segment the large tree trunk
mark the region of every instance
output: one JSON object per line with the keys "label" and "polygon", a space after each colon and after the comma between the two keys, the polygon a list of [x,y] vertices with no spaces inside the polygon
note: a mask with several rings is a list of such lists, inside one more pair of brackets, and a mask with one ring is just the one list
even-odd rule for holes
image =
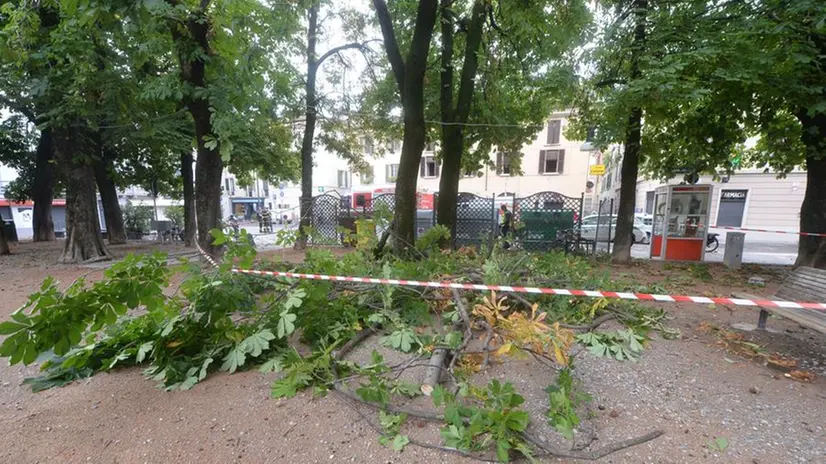
{"label": "large tree trunk", "polygon": [[[639,163],[640,159],[641,140],[642,108],[632,108],[628,121],[621,173],[621,181],[619,205],[617,216],[617,224],[614,239],[614,247],[612,255],[612,262],[618,264],[628,264],[631,260],[631,247],[633,243],[633,228]],[[639,65],[646,36],[645,22],[648,4],[646,0],[634,0],[635,28],[633,44],[631,52],[631,69],[630,82],[638,79],[642,76]]]}
{"label": "large tree trunk", "polygon": [[32,197],[34,202],[33,213],[33,242],[55,241],[55,235],[52,211],[52,205],[54,197],[55,176],[54,161],[54,148],[51,129],[45,128],[41,131],[36,153],[36,159],[35,176]]}
{"label": "large tree trunk", "polygon": [[7,237],[6,238],[4,227],[4,221],[0,218],[0,255],[7,255],[11,254],[11,252]]}
{"label": "large tree trunk", "polygon": [[[212,55],[209,42],[211,24],[204,9],[209,2],[202,2],[202,8],[191,13],[185,24],[187,35],[178,28],[173,26],[170,33],[177,44],[181,69],[181,80],[191,86],[190,92],[184,97],[184,103],[194,120],[197,151],[195,175],[195,207],[197,220],[198,242],[203,250],[211,254],[218,254],[222,251],[221,247],[212,247],[213,240],[208,231],[221,228],[221,180],[223,165],[218,146],[209,149],[206,145],[206,137],[214,137],[208,98],[206,94],[205,69],[206,63],[203,57]],[[199,48],[198,53],[191,53],[192,46]],[[174,7],[176,2],[170,2]]]}
{"label": "large tree trunk", "polygon": [[61,164],[62,170],[65,174],[67,194],[66,209],[67,216],[66,237],[63,254],[58,261],[62,263],[79,263],[109,259],[112,257],[103,242],[100,231],[93,168],[78,151],[83,142],[79,129],[69,128],[67,129],[55,129],[53,133],[56,157]]}
{"label": "large tree trunk", "polygon": [[190,150],[181,151],[181,172],[183,184],[184,212],[184,243],[186,247],[192,247],[195,242],[196,232],[194,183],[192,166],[193,162],[193,157]]}
{"label": "large tree trunk", "polygon": [[123,244],[127,242],[122,210],[118,200],[117,188],[111,174],[111,158],[106,155],[103,148],[98,148],[99,158],[93,161],[93,168],[96,182],[100,195],[108,237],[108,241],[110,245]]}
{"label": "large tree trunk", "polygon": [[438,10],[438,2],[434,0],[419,0],[414,31],[407,59],[402,59],[389,11],[384,0],[373,0],[384,39],[385,49],[398,86],[403,108],[404,124],[403,144],[395,193],[394,236],[394,249],[397,255],[407,255],[415,240],[416,192],[420,161],[425,144],[424,107],[424,79],[431,40]]}
{"label": "large tree trunk", "polygon": [[305,91],[306,106],[305,113],[305,126],[301,149],[301,191],[299,228],[295,247],[298,251],[305,249],[307,245],[307,230],[310,224],[312,201],[313,140],[317,116],[316,81],[318,66],[316,59],[317,29],[319,4],[314,1],[308,11],[307,56],[307,75]]}
{"label": "large tree trunk", "polygon": [[[813,117],[804,109],[799,111],[797,117],[803,127],[803,142],[807,150],[806,164],[807,172],[807,183],[806,190],[800,213],[800,231],[804,232],[826,234],[826,114],[820,113]],[[808,236],[801,235],[799,239],[798,254],[795,266],[806,266],[820,268],[826,268],[826,237]]]}
{"label": "large tree trunk", "polygon": [[[472,102],[478,65],[478,52],[481,42],[487,2],[480,0],[474,2],[471,21],[467,36],[465,53],[456,106],[453,110],[453,36],[454,30],[453,13],[447,11],[452,1],[442,0],[442,20],[441,24],[442,36],[440,103],[442,120],[460,124],[442,126],[441,138],[443,163],[439,189],[439,200],[437,206],[437,223],[450,229],[451,237],[455,238],[456,233],[458,189],[462,170],[462,157],[464,150],[464,130],[461,124],[467,122]],[[442,241],[443,248],[449,245],[449,241]]]}

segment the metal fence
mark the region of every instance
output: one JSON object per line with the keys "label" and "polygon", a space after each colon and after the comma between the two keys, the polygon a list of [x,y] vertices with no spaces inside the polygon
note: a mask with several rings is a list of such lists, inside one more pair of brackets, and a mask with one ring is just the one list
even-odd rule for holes
{"label": "metal fence", "polygon": [[[504,203],[513,213],[513,222],[508,242],[517,247],[532,251],[548,250],[559,244],[559,237],[562,232],[573,231],[578,235],[581,225],[584,194],[579,197],[569,197],[556,192],[541,192],[525,197],[485,197],[469,193],[459,193],[457,201],[457,219],[453,242],[455,247],[491,245],[500,234],[501,213],[500,206]],[[314,230],[310,240],[313,245],[343,245],[343,229],[355,230],[355,221],[360,218],[373,218],[379,215],[392,216],[395,204],[394,194],[383,194],[360,200],[359,206],[353,206],[352,197],[325,194],[313,198],[311,220]],[[418,209],[416,219],[416,235],[421,235],[436,224],[438,195],[434,195],[433,209]],[[380,225],[376,231],[380,236],[383,231]],[[385,224],[390,221],[378,221]]]}

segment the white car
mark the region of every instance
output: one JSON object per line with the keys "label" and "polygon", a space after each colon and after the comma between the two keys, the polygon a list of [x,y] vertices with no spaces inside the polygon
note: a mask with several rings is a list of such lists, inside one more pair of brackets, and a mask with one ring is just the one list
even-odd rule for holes
{"label": "white car", "polygon": [[653,216],[649,214],[636,214],[635,217],[635,226],[637,226],[646,233],[648,242],[650,240],[652,234]]}
{"label": "white car", "polygon": [[[617,216],[605,215],[589,215],[582,218],[581,233],[582,238],[603,242],[613,241],[616,229]],[[633,237],[634,243],[644,243],[648,241],[649,237],[643,229],[644,224],[635,219]]]}

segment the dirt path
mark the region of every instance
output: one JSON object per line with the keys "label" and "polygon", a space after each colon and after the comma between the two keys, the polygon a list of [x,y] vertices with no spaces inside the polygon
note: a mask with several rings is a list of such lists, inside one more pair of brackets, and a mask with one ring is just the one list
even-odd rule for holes
{"label": "dirt path", "polygon": [[[4,364],[0,369],[0,462],[190,463],[267,462],[313,463],[328,462],[470,462],[463,458],[411,446],[398,454],[379,445],[376,434],[360,417],[333,396],[314,400],[306,392],[290,400],[271,400],[268,387],[273,377],[253,372],[214,375],[188,392],[162,392],[137,369],[127,369],[36,394],[20,383],[24,377],[36,373],[36,368],[9,367]],[[752,310],[679,304],[667,307],[675,319],[670,324],[681,329],[684,337],[677,341],[653,340],[637,363],[622,363],[583,354],[577,360],[576,372],[594,398],[592,424],[599,439],[593,446],[663,428],[667,434],[652,442],[613,455],[601,461],[615,463],[670,463],[725,462],[741,463],[826,462],[826,337],[784,321],[770,319],[770,326],[781,333],[746,333],[747,338],[794,357],[820,375],[814,383],[791,382],[779,372],[726,351],[712,334],[699,329],[703,321],[723,327],[736,322],[755,322],[756,314]],[[0,258],[0,319],[18,307],[48,273],[67,283],[89,269],[32,265]],[[518,361],[494,365],[479,381],[494,377],[511,380],[526,400],[535,422],[540,422],[547,402],[544,391],[554,372],[530,361]],[[657,283],[681,273],[651,266],[633,267],[613,271],[634,274],[644,283]],[[699,292],[722,291],[717,284],[694,281],[689,284]],[[707,444],[718,436],[729,443],[725,452],[712,451]],[[410,434],[432,437],[436,434],[413,423]],[[550,440],[562,444],[557,435],[540,426],[540,433]],[[750,292],[768,294],[778,281],[772,280],[769,288]]]}

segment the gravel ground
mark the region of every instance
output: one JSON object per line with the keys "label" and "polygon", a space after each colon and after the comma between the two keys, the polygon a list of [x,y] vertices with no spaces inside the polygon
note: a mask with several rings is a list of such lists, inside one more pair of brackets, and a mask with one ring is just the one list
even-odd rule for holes
{"label": "gravel ground", "polygon": [[[375,462],[471,462],[464,458],[410,445],[400,454],[381,446],[373,429],[347,405],[333,396],[314,399],[305,392],[290,400],[269,399],[269,385],[274,377],[253,372],[216,374],[187,392],[162,392],[137,369],[126,369],[36,394],[21,384],[23,378],[36,373],[36,367],[4,366],[0,368],[0,433],[5,439],[0,451],[1,463],[34,463],[38,462],[167,463],[288,462],[292,463]],[[756,321],[756,312],[746,309],[677,304],[666,307],[674,318],[669,324],[682,330],[682,340],[652,340],[637,363],[611,361],[582,353],[576,360],[576,375],[594,399],[582,430],[591,430],[597,438],[592,448],[660,429],[666,432],[661,438],[601,459],[607,463],[679,463],[712,462],[751,463],[826,462],[826,337],[787,321],[772,318],[768,324],[777,332],[744,332],[746,339],[788,356],[819,376],[811,383],[794,382],[756,360],[745,359],[720,347],[713,335],[699,329],[703,321],[722,327]],[[52,265],[60,249],[22,244],[15,248],[17,256],[0,258],[0,320],[18,307],[49,273],[66,284],[89,269]],[[475,380],[481,384],[494,377],[510,381],[526,399],[525,408],[531,412],[537,433],[552,443],[570,447],[542,421],[547,399],[544,388],[554,380],[555,371],[531,360],[510,361],[495,365]],[[725,294],[742,289],[748,276],[758,271],[768,276],[769,286],[748,292],[769,296],[782,274],[752,267],[738,274],[713,267],[712,281],[678,280],[694,294]],[[674,282],[673,276],[687,271],[648,263],[612,270],[635,276],[641,283]],[[436,427],[411,420],[404,429],[412,437],[438,444]],[[390,363],[406,356],[380,347],[374,338],[352,353],[351,360],[366,360],[373,348],[382,349]],[[712,450],[708,443],[718,437],[727,439],[728,447],[722,452]],[[286,259],[301,259],[295,252],[285,252]],[[416,380],[422,372],[409,372],[410,380]],[[89,280],[99,279],[99,270],[89,276]]]}

